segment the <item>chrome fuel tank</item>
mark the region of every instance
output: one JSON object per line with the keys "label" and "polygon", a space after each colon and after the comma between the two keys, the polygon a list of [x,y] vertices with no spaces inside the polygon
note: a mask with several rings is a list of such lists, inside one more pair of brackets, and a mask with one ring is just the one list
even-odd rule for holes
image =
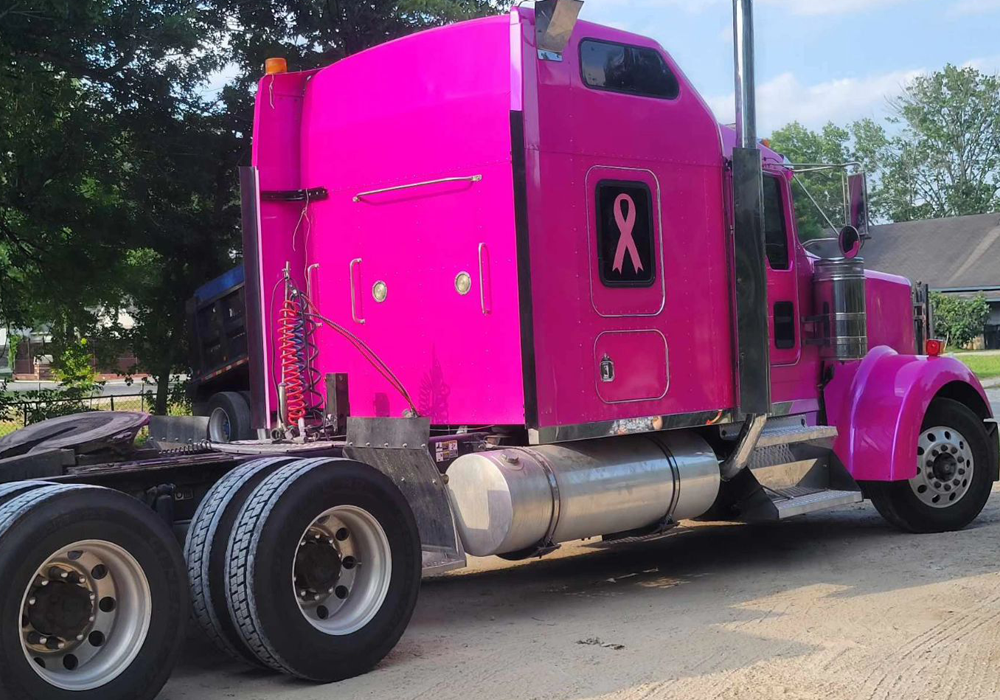
{"label": "chrome fuel tank", "polygon": [[701,516],[712,506],[721,483],[717,457],[707,443],[697,435],[686,430],[647,435],[622,437],[527,448],[507,448],[462,456],[448,469],[448,482],[459,531],[468,554],[480,556],[517,552],[539,545],[631,531],[658,523],[668,517],[677,520]]}

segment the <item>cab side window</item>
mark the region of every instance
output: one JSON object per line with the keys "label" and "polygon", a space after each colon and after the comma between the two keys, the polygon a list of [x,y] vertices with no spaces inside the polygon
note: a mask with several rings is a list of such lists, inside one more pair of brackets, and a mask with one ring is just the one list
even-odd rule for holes
{"label": "cab side window", "polygon": [[767,259],[772,270],[788,270],[790,266],[789,246],[783,193],[779,177],[765,175],[763,179],[765,241]]}

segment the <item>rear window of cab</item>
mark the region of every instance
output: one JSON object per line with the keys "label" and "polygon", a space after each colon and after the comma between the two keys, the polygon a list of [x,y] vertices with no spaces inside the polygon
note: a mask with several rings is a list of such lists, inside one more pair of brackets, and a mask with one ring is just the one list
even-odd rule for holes
{"label": "rear window of cab", "polygon": [[586,38],[580,45],[581,69],[584,84],[593,89],[664,99],[675,99],[679,93],[679,82],[661,54],[654,49]]}

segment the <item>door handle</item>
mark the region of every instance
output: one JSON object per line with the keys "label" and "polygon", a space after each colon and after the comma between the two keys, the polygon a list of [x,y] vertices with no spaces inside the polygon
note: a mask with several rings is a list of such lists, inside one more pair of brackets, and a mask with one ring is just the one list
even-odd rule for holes
{"label": "door handle", "polygon": [[485,243],[480,243],[478,249],[478,257],[480,289],[481,310],[484,315],[490,315],[492,308],[491,285],[488,278],[489,272],[489,251]]}
{"label": "door handle", "polygon": [[[356,258],[350,261],[349,267],[350,289],[351,311],[353,321],[359,324],[365,324],[365,318],[358,317],[357,304],[358,300],[355,282],[355,268],[361,264],[362,258]],[[361,286],[359,281],[358,286]]]}

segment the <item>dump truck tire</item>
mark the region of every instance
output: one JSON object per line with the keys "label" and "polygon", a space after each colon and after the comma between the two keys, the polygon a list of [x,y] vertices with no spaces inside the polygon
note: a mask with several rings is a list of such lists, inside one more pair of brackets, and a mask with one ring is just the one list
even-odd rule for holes
{"label": "dump truck tire", "polygon": [[237,630],[227,603],[225,574],[227,550],[237,516],[251,493],[272,473],[294,459],[286,457],[272,457],[253,460],[242,465],[227,474],[213,486],[201,503],[191,523],[185,545],[185,557],[187,564],[194,618],[213,643],[236,660],[253,665],[261,665],[259,659],[247,648]]}
{"label": "dump truck tire", "polygon": [[276,471],[255,490],[241,513],[231,541],[227,571],[228,600],[245,643],[263,663],[277,670],[315,682],[331,682],[361,674],[372,668],[395,646],[409,622],[417,600],[421,575],[421,549],[416,523],[408,502],[389,478],[369,466],[348,460],[323,458],[297,461]]}
{"label": "dump truck tire", "polygon": [[213,395],[210,399],[207,406],[207,413],[209,420],[208,437],[212,442],[223,443],[253,439],[252,421],[249,403],[241,392],[220,392]]}
{"label": "dump truck tire", "polygon": [[6,583],[0,590],[0,612],[6,620],[21,619],[21,625],[0,625],[0,697],[48,700],[152,700],[166,683],[181,648],[189,608],[181,550],[169,529],[149,508],[125,494],[95,486],[49,485],[25,491],[0,506],[0,575]]}
{"label": "dump truck tire", "polygon": [[995,466],[990,464],[989,437],[981,418],[968,407],[954,400],[939,398],[932,402],[923,421],[918,447],[918,474],[913,480],[896,482],[865,482],[864,489],[881,515],[891,524],[906,532],[927,533],[960,530],[975,520],[985,506],[992,489]]}

